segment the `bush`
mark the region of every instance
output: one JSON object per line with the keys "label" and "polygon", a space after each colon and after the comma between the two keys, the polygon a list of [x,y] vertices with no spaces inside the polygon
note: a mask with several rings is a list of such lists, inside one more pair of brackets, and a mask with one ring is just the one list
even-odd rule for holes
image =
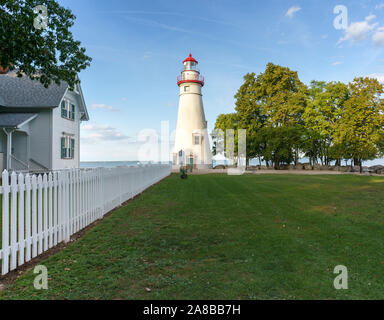
{"label": "bush", "polygon": [[187,171],[185,167],[180,167],[180,178],[182,179],[186,179],[188,178]]}

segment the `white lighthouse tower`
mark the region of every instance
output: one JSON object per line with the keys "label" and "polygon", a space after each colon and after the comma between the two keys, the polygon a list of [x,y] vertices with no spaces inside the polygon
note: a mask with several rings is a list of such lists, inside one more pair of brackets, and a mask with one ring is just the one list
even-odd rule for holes
{"label": "white lighthouse tower", "polygon": [[184,67],[180,75],[177,79],[177,83],[180,88],[178,117],[175,140],[175,145],[173,157],[173,164],[178,166],[183,165],[187,165],[199,169],[212,167],[212,157],[209,140],[202,98],[202,88],[204,85],[204,79],[201,75],[197,67],[198,62],[190,54],[183,62]]}

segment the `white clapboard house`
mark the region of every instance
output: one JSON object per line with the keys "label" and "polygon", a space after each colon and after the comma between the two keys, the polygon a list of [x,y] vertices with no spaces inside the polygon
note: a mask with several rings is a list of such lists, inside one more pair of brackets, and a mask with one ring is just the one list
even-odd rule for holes
{"label": "white clapboard house", "polygon": [[84,98],[79,83],[72,92],[64,82],[60,86],[52,83],[47,89],[37,81],[31,80],[25,76],[19,78],[13,71],[6,74],[0,74],[0,170],[5,169],[19,171],[28,171],[53,170],[69,168],[78,168],[80,161],[80,122],[89,120]]}

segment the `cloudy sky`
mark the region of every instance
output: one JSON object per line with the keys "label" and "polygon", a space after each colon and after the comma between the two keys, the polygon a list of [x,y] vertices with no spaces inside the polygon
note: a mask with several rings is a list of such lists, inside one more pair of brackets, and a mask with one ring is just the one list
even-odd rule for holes
{"label": "cloudy sky", "polygon": [[145,129],[160,131],[161,120],[169,121],[170,131],[176,128],[178,100],[178,88],[175,80],[182,67],[182,62],[190,51],[199,62],[199,67],[207,82],[203,89],[205,110],[209,126],[212,130],[217,114],[232,112],[234,107],[233,97],[247,72],[263,72],[268,61],[298,70],[300,79],[307,84],[312,80],[340,81],[349,82],[355,77],[369,75],[384,81],[384,1],[327,1],[307,0],[303,1],[207,0],[202,1],[144,0],[58,0],[63,5],[71,9],[77,17],[73,32],[86,48],[93,61],[91,67],[80,74],[83,90],[91,119],[82,125],[81,161],[112,160],[137,160],[139,149],[143,142],[138,139],[138,134]]}

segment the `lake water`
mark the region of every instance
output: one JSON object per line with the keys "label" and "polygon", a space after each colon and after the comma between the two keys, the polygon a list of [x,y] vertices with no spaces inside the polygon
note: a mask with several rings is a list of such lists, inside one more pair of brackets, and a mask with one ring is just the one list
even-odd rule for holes
{"label": "lake water", "polygon": [[80,162],[80,167],[83,168],[89,168],[106,167],[110,168],[114,167],[123,166],[136,166],[140,164],[143,165],[151,163],[151,162],[128,161],[95,161],[93,162]]}
{"label": "lake water", "polygon": [[[88,168],[107,167],[112,168],[110,167],[125,166],[135,166],[139,164],[147,164],[152,162],[127,161],[97,161],[93,162],[80,162],[80,168]],[[384,159],[377,159],[375,160],[362,162],[364,166],[384,165]],[[225,164],[226,165],[231,165],[232,163],[231,161],[223,160],[213,160],[213,166]],[[250,159],[250,165],[258,165],[259,161],[256,159]],[[300,159],[300,163],[305,163],[310,161],[305,158]],[[265,165],[265,162],[262,162],[262,165]],[[343,166],[345,163],[343,160]]]}
{"label": "lake water", "polygon": [[137,161],[97,161],[93,162],[80,162],[80,167],[83,168],[90,168],[103,167],[107,167],[112,168],[110,167],[125,166],[135,166],[139,164],[139,162]]}

